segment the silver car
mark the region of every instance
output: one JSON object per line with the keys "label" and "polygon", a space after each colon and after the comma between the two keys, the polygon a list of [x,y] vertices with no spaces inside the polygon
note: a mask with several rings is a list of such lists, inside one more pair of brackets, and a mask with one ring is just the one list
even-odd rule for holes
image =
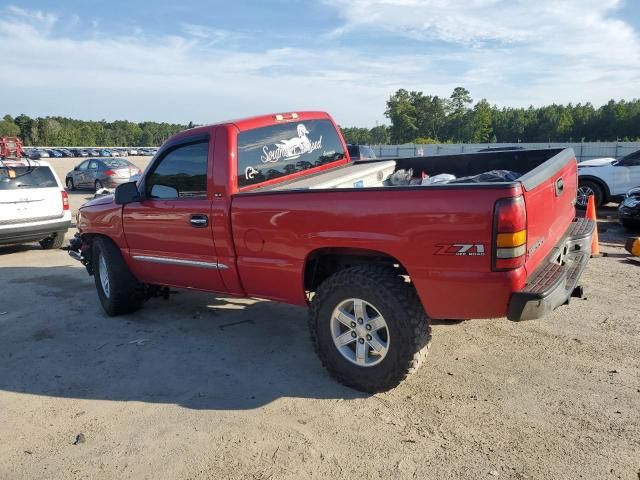
{"label": "silver car", "polygon": [[98,190],[102,188],[114,188],[121,184],[129,182],[132,176],[140,174],[141,170],[129,161],[119,158],[106,158],[104,159],[88,159],[82,162],[71,171],[67,173],[65,181],[68,190],[83,189],[87,189]]}

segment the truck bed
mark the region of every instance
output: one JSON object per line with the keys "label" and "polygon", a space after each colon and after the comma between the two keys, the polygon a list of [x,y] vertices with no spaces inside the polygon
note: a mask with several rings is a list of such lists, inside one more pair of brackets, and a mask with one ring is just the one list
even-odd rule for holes
{"label": "truck bed", "polygon": [[[388,182],[383,183],[393,172],[412,169],[414,178],[420,178],[424,175],[433,176],[441,174],[452,174],[457,178],[468,177],[494,170],[509,170],[520,174],[517,180],[532,187],[559,163],[563,163],[574,154],[571,149],[555,149],[524,150],[462,154],[424,157],[406,157],[374,160],[336,167],[329,170],[255,189],[254,192],[304,189],[369,188],[392,187]],[[421,185],[411,185],[411,187],[432,188],[441,188],[446,185],[458,188],[466,183],[457,182],[453,184]],[[380,179],[380,172],[384,173],[384,178]],[[507,184],[513,182],[489,182]],[[477,181],[468,183],[478,184],[482,182]]]}
{"label": "truck bed", "polygon": [[[406,267],[431,318],[488,318],[505,315],[511,292],[523,289],[528,278],[541,267],[566,232],[575,215],[574,203],[577,184],[575,155],[571,149],[547,149],[483,153],[432,157],[395,158],[396,169],[411,168],[420,175],[424,170],[427,174],[452,173],[459,177],[477,174],[494,169],[516,170],[523,174],[514,182],[462,183],[430,186],[306,189],[286,188],[287,182],[240,193],[233,196],[231,214],[237,267],[248,295],[277,299],[291,303],[305,303],[300,286],[303,280],[300,276],[309,252],[326,249],[346,251],[373,250],[391,255]],[[527,255],[524,267],[508,272],[493,271],[491,248],[493,241],[494,208],[499,199],[523,196],[527,212]],[[438,254],[443,245],[484,245],[486,254],[480,256],[451,256]]]}

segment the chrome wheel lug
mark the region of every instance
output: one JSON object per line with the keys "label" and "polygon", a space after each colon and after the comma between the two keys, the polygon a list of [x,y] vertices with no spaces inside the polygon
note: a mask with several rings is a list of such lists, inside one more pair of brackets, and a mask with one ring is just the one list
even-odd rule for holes
{"label": "chrome wheel lug", "polygon": [[371,325],[367,324],[366,326],[366,330],[370,330],[369,331],[372,329]]}
{"label": "chrome wheel lug", "polygon": [[357,335],[355,331],[353,332],[351,332],[351,336],[354,338],[356,338]]}
{"label": "chrome wheel lug", "polygon": [[366,337],[367,341],[368,341],[372,340],[372,336],[371,335],[367,335]]}
{"label": "chrome wheel lug", "polygon": [[356,327],[356,323],[355,322],[351,322],[351,328],[355,328]]}
{"label": "chrome wheel lug", "polygon": [[363,344],[365,340],[363,338],[359,338],[358,342],[361,344]]}
{"label": "chrome wheel lug", "polygon": [[362,318],[358,318],[357,320],[358,324],[363,324],[363,320]]}

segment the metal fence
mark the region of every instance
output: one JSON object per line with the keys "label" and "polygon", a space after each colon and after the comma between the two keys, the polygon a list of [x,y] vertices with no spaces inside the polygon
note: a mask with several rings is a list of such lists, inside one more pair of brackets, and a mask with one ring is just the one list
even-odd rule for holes
{"label": "metal fence", "polygon": [[590,142],[586,143],[542,143],[492,144],[434,144],[420,145],[416,144],[371,146],[378,157],[399,157],[422,156],[443,155],[475,152],[481,149],[515,146],[531,149],[560,148],[573,148],[578,162],[596,158],[608,157],[619,158],[640,149],[640,142]]}

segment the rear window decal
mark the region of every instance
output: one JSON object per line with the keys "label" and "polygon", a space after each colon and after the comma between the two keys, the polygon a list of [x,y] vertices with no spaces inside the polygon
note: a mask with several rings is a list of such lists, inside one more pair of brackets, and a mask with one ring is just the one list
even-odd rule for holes
{"label": "rear window decal", "polygon": [[302,154],[311,153],[322,148],[322,136],[317,140],[312,142],[307,136],[310,132],[303,123],[297,124],[297,136],[289,139],[283,139],[278,143],[272,146],[265,145],[262,150],[261,161],[265,163],[277,162],[282,159],[285,160],[291,160],[299,158]]}

